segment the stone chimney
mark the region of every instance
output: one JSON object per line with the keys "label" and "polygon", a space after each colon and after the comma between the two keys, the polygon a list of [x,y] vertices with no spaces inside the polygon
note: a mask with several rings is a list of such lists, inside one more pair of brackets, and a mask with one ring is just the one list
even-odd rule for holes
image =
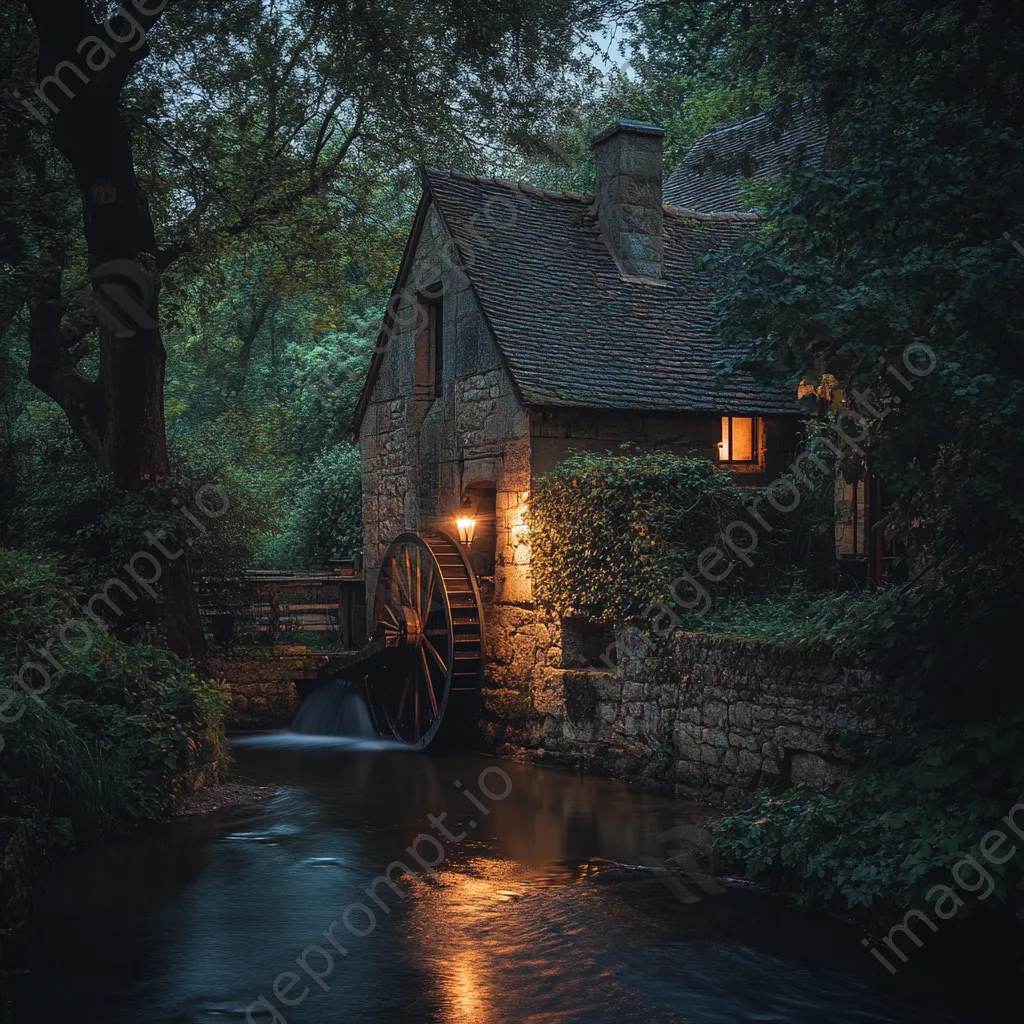
{"label": "stone chimney", "polygon": [[664,128],[628,121],[618,121],[611,124],[594,137],[592,144],[596,169],[596,213],[601,232],[610,247],[623,275],[651,280],[663,280],[662,143]]}

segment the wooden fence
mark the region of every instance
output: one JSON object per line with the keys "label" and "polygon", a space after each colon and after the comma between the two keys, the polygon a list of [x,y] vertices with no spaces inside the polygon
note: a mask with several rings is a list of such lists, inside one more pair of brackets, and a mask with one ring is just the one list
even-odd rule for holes
{"label": "wooden fence", "polygon": [[200,609],[206,630],[215,643],[228,644],[262,641],[271,645],[287,644],[295,633],[326,633],[335,635],[333,646],[348,649],[360,646],[366,632],[363,574],[360,568],[344,564],[338,568],[325,571],[279,570],[258,570],[247,573],[241,580],[231,584],[206,583],[200,590]]}

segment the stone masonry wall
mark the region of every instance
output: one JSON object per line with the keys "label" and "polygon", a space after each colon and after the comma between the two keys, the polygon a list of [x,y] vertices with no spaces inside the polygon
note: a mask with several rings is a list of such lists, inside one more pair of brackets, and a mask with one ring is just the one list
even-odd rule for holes
{"label": "stone masonry wall", "polygon": [[545,670],[562,664],[555,634],[533,607],[529,576],[529,550],[524,514],[531,487],[531,437],[528,417],[466,276],[454,269],[443,254],[450,249],[450,236],[436,210],[430,209],[414,253],[411,277],[425,283],[438,272],[443,286],[443,385],[440,397],[424,391],[422,356],[417,347],[417,320],[408,297],[397,305],[396,321],[403,326],[385,354],[360,432],[363,476],[364,563],[366,572],[368,618],[372,617],[378,571],[389,543],[402,531],[441,529],[453,535],[464,495],[474,486],[487,485],[495,487],[495,553],[493,577],[478,580],[485,607],[487,674],[484,685],[484,701],[493,722],[528,714],[530,689],[539,684]]}
{"label": "stone masonry wall", "polygon": [[[396,322],[401,325],[384,357],[360,431],[363,483],[364,561],[367,583],[367,614],[372,616],[377,573],[388,545],[403,531],[441,529],[452,535],[467,489],[484,483],[495,488],[497,545],[494,590],[497,602],[527,600],[516,552],[520,509],[530,486],[530,438],[526,415],[466,275],[446,256],[452,241],[438,213],[430,208],[413,254],[409,288],[396,307]],[[424,350],[413,295],[436,278],[441,282],[444,351],[442,394],[433,395],[433,369]]]}
{"label": "stone masonry wall", "polygon": [[742,805],[761,786],[804,782],[821,788],[840,781],[855,764],[842,734],[876,735],[884,725],[858,708],[872,685],[871,677],[861,670],[841,667],[816,654],[780,649],[768,644],[695,634],[677,634],[668,659],[623,658],[617,671],[547,669],[542,684],[531,689],[529,710],[510,722],[501,737],[505,753],[528,753],[532,758],[580,766],[603,773],[671,784],[679,795],[729,806]]}

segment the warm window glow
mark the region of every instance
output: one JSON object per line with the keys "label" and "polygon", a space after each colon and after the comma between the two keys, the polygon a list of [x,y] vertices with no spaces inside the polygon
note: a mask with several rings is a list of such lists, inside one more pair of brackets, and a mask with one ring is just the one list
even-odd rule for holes
{"label": "warm window glow", "polygon": [[750,417],[722,417],[722,440],[720,444],[720,462],[756,462],[758,458],[755,419]]}

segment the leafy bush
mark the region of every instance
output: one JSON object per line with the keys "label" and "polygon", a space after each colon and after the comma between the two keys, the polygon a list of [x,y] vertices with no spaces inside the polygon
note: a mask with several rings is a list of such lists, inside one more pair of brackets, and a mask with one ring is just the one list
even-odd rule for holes
{"label": "leafy bush", "polygon": [[347,443],[340,443],[323,451],[314,458],[310,466],[295,474],[293,498],[286,506],[285,526],[281,533],[266,542],[260,559],[266,566],[282,565],[294,568],[323,568],[333,559],[351,557],[362,550],[361,460],[359,449]]}
{"label": "leafy bush", "polygon": [[[172,438],[173,477],[158,485],[136,492],[118,492],[97,468],[63,420],[53,417],[37,425],[25,444],[21,490],[12,533],[20,547],[44,551],[57,558],[82,593],[91,593],[102,581],[124,572],[120,567],[137,551],[149,549],[147,531],[163,537],[166,546],[188,540],[195,569],[198,575],[230,576],[252,565],[263,534],[275,524],[274,508],[257,473],[232,457],[232,447],[225,443],[226,426],[185,438]],[[198,505],[196,494],[216,515],[207,516]],[[187,510],[202,527],[197,527],[181,510]],[[227,499],[227,510],[221,515],[222,497]]]}
{"label": "leafy bush", "polygon": [[716,539],[723,528],[740,513],[744,494],[707,459],[681,459],[669,453],[597,454],[580,452],[570,456],[535,483],[528,512],[534,596],[563,613],[579,611],[614,625],[641,618],[652,602],[671,601],[670,585],[681,573],[692,568],[696,555]]}
{"label": "leafy bush", "polygon": [[[752,522],[746,510],[752,496],[707,459],[681,457],[665,452],[632,454],[626,449],[619,454],[575,453],[535,483],[528,513],[534,592],[538,599],[562,613],[577,612],[616,625],[643,620],[653,604],[664,603],[687,617],[672,593],[673,584],[684,572],[696,573],[698,556],[708,547],[723,547],[722,532],[732,521]],[[763,505],[761,513],[773,528],[760,531],[750,567],[738,561],[736,570],[714,586],[715,598],[732,599],[785,591],[809,576],[796,557],[801,550],[807,563],[817,548],[806,537],[821,535],[827,524],[816,503],[808,501],[784,516]],[[742,548],[750,543],[740,534]]]}
{"label": "leafy bush", "polygon": [[[998,723],[973,722],[954,728],[883,741],[872,749],[870,766],[829,794],[798,788],[775,796],[762,791],[748,811],[719,820],[714,827],[722,853],[746,872],[792,891],[805,903],[865,908],[920,903],[931,884],[949,881],[952,866],[976,846],[989,829],[1003,828],[999,821],[1020,799],[1024,773],[1024,715],[1018,714]],[[995,897],[1019,918],[1024,918],[1024,890],[1021,886],[1024,846],[1018,844],[1015,856],[1004,865],[986,865],[995,879]]]}
{"label": "leafy bush", "polygon": [[[46,564],[24,552],[0,548],[0,669],[7,678],[16,677],[27,662],[36,662],[50,673],[50,686],[39,672],[26,673],[26,685],[39,693],[34,698],[16,686],[2,693],[0,784],[0,813],[28,818],[46,834],[94,835],[117,825],[160,818],[170,812],[178,798],[191,791],[222,758],[223,715],[227,697],[222,685],[198,678],[191,665],[156,647],[123,643],[95,626],[88,637],[72,629],[68,648],[56,641],[59,627],[81,615],[69,582]],[[60,667],[59,671],[45,657],[46,650]]]}

